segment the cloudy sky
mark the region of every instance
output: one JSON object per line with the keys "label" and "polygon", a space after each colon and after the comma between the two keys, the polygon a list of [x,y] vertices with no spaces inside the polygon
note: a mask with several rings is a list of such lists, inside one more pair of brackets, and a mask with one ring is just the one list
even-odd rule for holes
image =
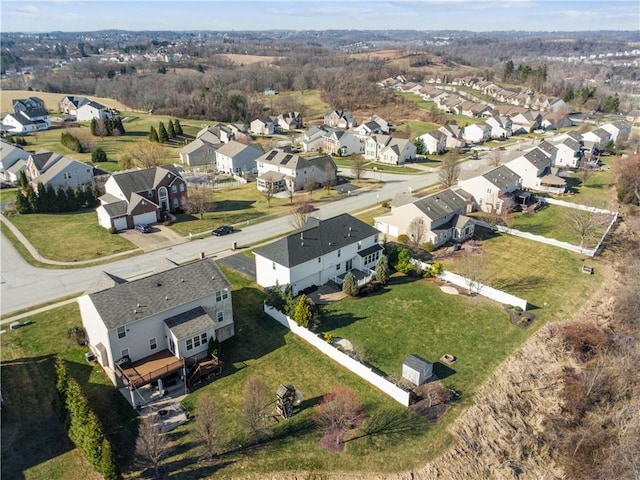
{"label": "cloudy sky", "polygon": [[228,0],[224,1],[210,0],[189,1],[175,0],[139,0],[123,1],[101,0],[52,0],[40,1],[18,0],[3,0],[0,9],[0,30],[7,32],[90,31],[106,29],[141,30],[257,30],[280,29],[306,30],[343,29],[395,29],[440,30],[445,29],[478,31],[507,30],[552,31],[621,30],[640,31],[640,0],[347,0]]}

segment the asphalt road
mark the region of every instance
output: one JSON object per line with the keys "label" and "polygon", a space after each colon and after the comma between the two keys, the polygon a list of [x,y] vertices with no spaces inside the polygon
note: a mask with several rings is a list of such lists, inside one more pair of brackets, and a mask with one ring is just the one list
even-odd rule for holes
{"label": "asphalt road", "polygon": [[[106,271],[124,278],[130,279],[153,272],[158,261],[164,257],[178,263],[197,258],[202,254],[214,258],[222,258],[234,253],[230,248],[235,241],[239,246],[260,243],[269,238],[284,234],[293,230],[288,217],[283,217],[252,225],[237,226],[240,230],[230,235],[219,237],[212,236],[194,240],[104,265],[73,269],[42,269],[31,266],[23,259],[3,234],[0,239],[0,311],[3,315],[74,294],[80,294],[95,281],[100,271]],[[437,172],[414,175],[397,175],[378,172],[368,172],[367,176],[385,181],[382,189],[352,192],[341,200],[321,206],[314,214],[322,219],[330,218],[339,214],[358,211],[387,199],[391,199],[398,193],[414,190],[438,183]],[[463,165],[463,171],[470,169],[477,172],[479,168],[489,162],[489,157],[478,160],[470,160]]]}

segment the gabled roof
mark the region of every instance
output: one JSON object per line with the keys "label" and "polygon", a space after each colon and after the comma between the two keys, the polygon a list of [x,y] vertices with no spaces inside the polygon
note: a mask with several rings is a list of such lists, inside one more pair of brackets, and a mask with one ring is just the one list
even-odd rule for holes
{"label": "gabled roof", "polygon": [[263,153],[255,148],[233,140],[223,145],[217,149],[217,153],[233,158],[238,156],[258,158]]}
{"label": "gabled roof", "polygon": [[132,193],[153,190],[156,186],[158,181],[168,174],[181,178],[177,170],[171,164],[159,167],[154,167],[146,169],[126,171],[122,172],[115,172],[111,178],[115,181],[122,192],[129,201]]}
{"label": "gabled roof", "polygon": [[467,200],[449,188],[415,201],[414,205],[426,216],[433,221],[454,213],[465,210],[467,205]]}
{"label": "gabled roof", "polygon": [[484,178],[497,187],[501,190],[512,184],[520,179],[519,175],[504,165],[501,165],[489,171],[482,175],[483,179]]}
{"label": "gabled roof", "polygon": [[99,278],[89,286],[85,292],[85,294],[95,293],[106,290],[120,284],[126,283],[126,280],[110,273],[104,271],[99,274]]}
{"label": "gabled roof", "polygon": [[16,114],[7,114],[5,117],[5,122],[6,124],[6,119],[9,118],[13,119],[18,123],[23,126],[25,126],[32,125],[34,122],[19,113],[14,113]]}
{"label": "gabled roof", "polygon": [[40,150],[30,156],[31,161],[37,170],[40,172],[48,168],[60,159],[62,158],[62,155],[52,152],[44,150]]}
{"label": "gabled roof", "polygon": [[110,218],[114,218],[121,217],[127,215],[128,208],[128,204],[125,200],[121,200],[108,203],[103,203],[102,207],[106,212]]}
{"label": "gabled roof", "polygon": [[56,176],[62,172],[68,169],[73,168],[92,169],[92,167],[87,164],[68,157],[63,156],[46,170],[46,171],[37,177],[37,181],[42,183],[45,185],[50,181]]}
{"label": "gabled roof", "polygon": [[164,322],[178,340],[192,337],[202,332],[215,326],[216,321],[201,307],[197,307],[167,319]]}
{"label": "gabled roof", "polygon": [[343,214],[326,220],[321,220],[312,217],[306,223],[301,231],[290,235],[258,249],[254,253],[278,264],[290,268],[322,256],[376,235],[379,233],[376,229],[348,214]]}
{"label": "gabled roof", "polygon": [[539,149],[543,151],[546,155],[550,157],[556,154],[557,153],[557,149],[554,145],[547,141],[543,141],[536,147]]}
{"label": "gabled roof", "polygon": [[47,111],[43,108],[31,108],[33,109],[29,109],[21,111],[20,110],[20,115],[24,116],[30,120],[37,117],[44,117],[49,115]]}
{"label": "gabled roof", "polygon": [[93,293],[88,295],[108,330],[112,330],[116,328],[175,308],[211,296],[215,291],[230,288],[230,284],[212,259],[205,259],[144,277],[139,279],[117,284],[108,289]]}
{"label": "gabled roof", "polygon": [[530,162],[536,169],[541,169],[546,167],[550,165],[551,161],[549,157],[545,153],[545,152],[538,148],[535,148],[522,156]]}
{"label": "gabled roof", "polygon": [[257,162],[268,163],[274,165],[279,165],[293,170],[297,170],[309,167],[309,161],[306,159],[296,154],[279,149],[273,149],[257,158]]}

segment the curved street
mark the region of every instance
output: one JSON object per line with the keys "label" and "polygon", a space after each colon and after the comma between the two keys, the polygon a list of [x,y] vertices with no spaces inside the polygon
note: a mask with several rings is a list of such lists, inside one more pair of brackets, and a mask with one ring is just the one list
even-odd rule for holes
{"label": "curved street", "polygon": [[[197,258],[203,253],[208,257],[219,258],[235,253],[231,248],[234,241],[239,247],[258,244],[266,239],[287,233],[293,229],[287,216],[247,226],[236,225],[238,231],[229,236],[201,238],[151,252],[101,265],[80,268],[58,269],[37,268],[28,264],[3,234],[0,240],[0,312],[4,315],[71,295],[80,294],[97,279],[99,272],[104,271],[129,279],[151,273],[161,258],[167,258],[178,263]],[[358,190],[342,199],[322,206],[313,214],[321,218],[329,218],[342,213],[353,213],[392,198],[398,193],[414,190],[438,183],[438,172],[434,171],[430,173],[409,175],[387,174],[380,172],[366,172],[365,177],[379,179],[384,182],[382,188],[374,190]],[[461,177],[474,176],[479,168],[485,167],[490,161],[488,156],[479,160],[467,160],[461,164]]]}

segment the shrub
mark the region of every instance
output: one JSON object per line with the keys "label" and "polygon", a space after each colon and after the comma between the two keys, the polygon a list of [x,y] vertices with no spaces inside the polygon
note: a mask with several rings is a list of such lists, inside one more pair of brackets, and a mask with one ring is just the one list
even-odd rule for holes
{"label": "shrub", "polygon": [[428,252],[433,252],[435,248],[434,244],[431,242],[426,242],[421,245],[421,247],[422,249]]}
{"label": "shrub", "polygon": [[390,203],[389,201],[383,201],[381,205],[384,208],[391,208]]}
{"label": "shrub", "polygon": [[440,262],[435,262],[432,264],[428,265],[422,273],[423,277],[426,278],[430,278],[435,277],[441,274],[443,270],[443,264]]}
{"label": "shrub", "polygon": [[315,309],[315,305],[313,303],[306,295],[302,294],[299,298],[298,302],[295,308],[294,313],[293,320],[301,326],[307,328],[310,322],[313,317]]}
{"label": "shrub", "polygon": [[97,148],[93,153],[92,151],[92,162],[98,163],[101,162],[105,162],[108,160],[106,152],[101,148]]}
{"label": "shrub", "polygon": [[333,342],[334,335],[331,333],[328,332],[323,334],[323,337],[326,342],[331,345]]}
{"label": "shrub", "polygon": [[83,149],[80,140],[75,136],[70,133],[66,132],[61,132],[61,144],[70,149],[78,153],[82,153]]}
{"label": "shrub", "polygon": [[397,237],[397,241],[402,244],[407,244],[409,239],[407,235],[406,234],[402,234]]}
{"label": "shrub", "polygon": [[117,233],[117,229],[113,226],[108,229],[108,230],[110,234],[115,234]]}
{"label": "shrub", "polygon": [[345,275],[342,286],[342,291],[349,296],[354,297],[358,294],[358,287],[355,280],[353,273],[349,272]]}

